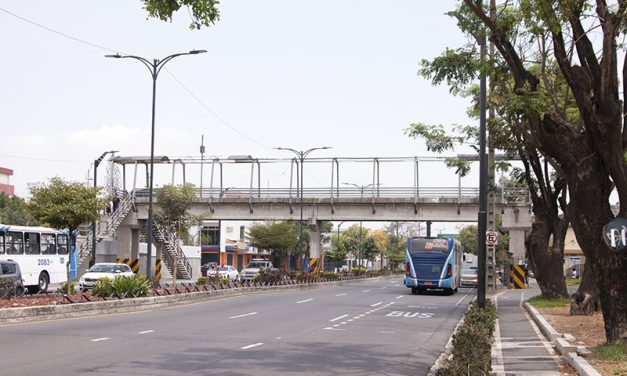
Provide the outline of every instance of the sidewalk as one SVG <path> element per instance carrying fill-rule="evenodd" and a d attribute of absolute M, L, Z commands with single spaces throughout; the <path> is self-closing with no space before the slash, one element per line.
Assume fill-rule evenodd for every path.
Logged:
<path fill-rule="evenodd" d="M 550 341 L 544 338 L 537 326 L 530 320 L 522 303 L 530 297 L 540 294 L 538 287 L 532 287 L 524 290 L 501 290 L 494 296 L 493 300 L 496 305 L 498 314 L 492 351 L 492 364 L 493 374 L 499 376 L 561 376 L 560 369 L 561 357 L 556 354 Z"/>
<path fill-rule="evenodd" d="M 532 306 L 524 301 L 529 298 L 541 294 L 532 278 L 530 288 L 523 290 L 510 290 L 502 289 L 493 297 L 498 313 L 492 350 L 492 374 L 502 376 L 544 376 L 565 375 L 600 376 L 599 372 L 590 365 L 585 358 L 591 351 L 584 346 L 578 346 L 574 344 L 575 339 L 571 334 L 557 332 L 541 314 Z M 565 373 L 560 373 L 561 365 L 567 362 L 576 372 L 563 369 Z"/>

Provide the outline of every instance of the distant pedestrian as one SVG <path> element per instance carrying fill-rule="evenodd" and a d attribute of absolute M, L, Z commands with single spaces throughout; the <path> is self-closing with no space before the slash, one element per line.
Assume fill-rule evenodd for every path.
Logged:
<path fill-rule="evenodd" d="M 572 268 L 571 277 L 573 279 L 578 279 L 579 277 L 576 267 L 574 267 Z"/>
<path fill-rule="evenodd" d="M 528 287 L 529 285 L 529 272 L 527 264 L 525 264 L 524 270 L 525 278 L 525 282 Z"/>
<path fill-rule="evenodd" d="M 117 196 L 113 199 L 112 204 L 113 208 L 113 212 L 115 212 L 119 206 L 120 202 L 120 200 Z"/>

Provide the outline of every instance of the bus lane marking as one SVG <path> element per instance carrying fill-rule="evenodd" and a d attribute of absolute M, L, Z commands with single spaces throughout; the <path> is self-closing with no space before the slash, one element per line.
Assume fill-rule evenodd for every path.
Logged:
<path fill-rule="evenodd" d="M 402 311 L 392 311 L 385 315 L 387 317 L 396 317 L 411 318 L 415 318 L 426 319 L 431 318 L 435 315 L 434 313 L 426 312 L 414 312 L 408 311 L 410 312 Z"/>

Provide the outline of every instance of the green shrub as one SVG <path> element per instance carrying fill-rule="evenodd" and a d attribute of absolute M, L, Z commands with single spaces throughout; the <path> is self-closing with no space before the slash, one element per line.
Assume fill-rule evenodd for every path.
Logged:
<path fill-rule="evenodd" d="M 96 296 L 107 297 L 114 297 L 121 298 L 146 296 L 150 288 L 150 284 L 144 276 L 140 275 L 135 275 L 131 276 L 116 276 L 114 279 L 102 278 L 97 281 L 93 287 L 92 294 Z"/>
<path fill-rule="evenodd" d="M 331 280 L 337 280 L 339 276 L 337 273 L 331 272 L 323 272 L 321 275 L 322 278 L 325 278 Z"/>
<path fill-rule="evenodd" d="M 63 284 L 59 287 L 59 291 L 64 294 L 67 294 L 68 290 L 68 282 L 69 284 L 70 291 L 72 294 L 76 291 L 75 289 L 75 285 L 74 281 L 70 280 L 69 281 Z"/>
<path fill-rule="evenodd" d="M 570 305 L 570 297 L 560 298 L 549 298 L 542 295 L 538 295 L 528 299 L 528 303 L 536 307 L 544 308 L 565 307 Z"/>
<path fill-rule="evenodd" d="M 486 302 L 485 309 L 479 309 L 474 301 L 464 315 L 464 321 L 458 329 L 457 333 L 453 336 L 451 357 L 445 364 L 443 368 L 438 369 L 436 375 L 441 376 L 474 375 L 489 375 L 491 367 L 491 342 L 497 316 L 496 310 L 493 304 L 488 300 Z"/>
<path fill-rule="evenodd" d="M 17 294 L 16 293 L 17 284 L 15 280 L 8 278 L 0 278 L 0 291 L 1 289 L 2 293 L 0 296 L 0 298 L 5 299 L 9 299 Z"/>
<path fill-rule="evenodd" d="M 353 274 L 365 274 L 366 270 L 366 268 L 361 268 L 353 267 L 352 270 Z"/>
<path fill-rule="evenodd" d="M 229 284 L 230 281 L 229 278 L 225 277 L 221 277 L 223 278 L 220 278 L 219 283 L 224 285 Z"/>
<path fill-rule="evenodd" d="M 197 283 L 199 285 L 206 285 L 207 283 L 207 277 L 203 276 L 199 277 L 198 276 Z"/>
<path fill-rule="evenodd" d="M 276 269 L 261 269 L 258 276 L 259 278 L 259 282 L 264 283 L 276 283 L 284 279 L 284 275 L 283 274 L 280 270 Z"/>

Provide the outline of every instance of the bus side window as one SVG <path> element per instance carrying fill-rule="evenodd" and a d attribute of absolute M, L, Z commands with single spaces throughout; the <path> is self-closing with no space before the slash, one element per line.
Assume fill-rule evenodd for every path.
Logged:
<path fill-rule="evenodd" d="M 57 244 L 58 254 L 67 254 L 68 252 L 67 245 L 68 239 L 67 235 L 63 234 L 59 234 L 57 237 Z"/>
<path fill-rule="evenodd" d="M 5 241 L 6 241 L 5 245 L 7 254 L 23 254 L 23 234 L 20 232 L 5 232 Z"/>
<path fill-rule="evenodd" d="M 35 255 L 40 254 L 40 235 L 36 233 L 25 233 L 25 250 L 26 254 L 28 254 Z"/>
<path fill-rule="evenodd" d="M 5 252 L 5 239 L 4 232 L 3 232 L 1 233 L 0 234 L 0 254 L 4 254 Z"/>
<path fill-rule="evenodd" d="M 42 234 L 41 239 L 42 250 L 42 254 L 51 255 L 57 254 L 56 253 L 56 238 L 55 234 Z"/>

